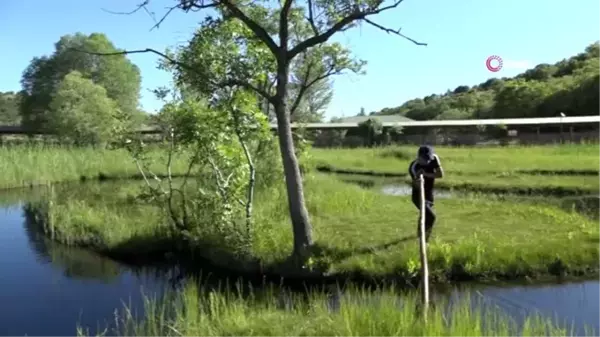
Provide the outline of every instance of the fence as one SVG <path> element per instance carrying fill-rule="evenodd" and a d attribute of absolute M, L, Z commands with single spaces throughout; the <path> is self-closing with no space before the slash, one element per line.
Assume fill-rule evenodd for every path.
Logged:
<path fill-rule="evenodd" d="M 292 124 L 297 133 L 302 128 L 302 135 L 311 141 L 315 147 L 350 147 L 393 144 L 467 145 L 541 144 L 573 142 L 599 142 L 600 115 L 588 116 L 537 118 L 427 121 L 389 122 L 383 124 L 383 132 L 375 137 L 371 134 L 363 135 L 358 123 L 326 123 Z M 24 129 L 19 126 L 0 126 L 0 143 L 12 143 L 29 142 L 36 139 L 42 142 L 57 142 L 54 136 Z M 164 131 L 155 127 L 145 127 L 137 131 L 149 139 L 160 140 Z M 276 131 L 277 124 L 271 124 L 271 130 Z"/>

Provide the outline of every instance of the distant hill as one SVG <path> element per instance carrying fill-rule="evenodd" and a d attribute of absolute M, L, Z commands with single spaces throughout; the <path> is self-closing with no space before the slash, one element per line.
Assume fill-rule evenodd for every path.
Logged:
<path fill-rule="evenodd" d="M 441 95 L 435 94 L 410 100 L 395 108 L 386 108 L 373 114 L 379 116 L 402 116 L 415 120 L 432 120 L 502 118 L 537 117 L 550 117 L 557 116 L 563 111 L 567 116 L 598 115 L 600 102 L 600 69 L 599 60 L 600 54 L 599 43 L 596 42 L 586 47 L 584 52 L 553 64 L 540 64 L 512 78 L 492 79 L 471 87 L 462 85 Z"/>

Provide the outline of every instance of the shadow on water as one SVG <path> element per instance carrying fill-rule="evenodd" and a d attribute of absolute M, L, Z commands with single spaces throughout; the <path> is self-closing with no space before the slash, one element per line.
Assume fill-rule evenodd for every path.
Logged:
<path fill-rule="evenodd" d="M 143 313 L 143 294 L 159 296 L 169 289 L 177 289 L 188 280 L 190 273 L 179 266 L 150 267 L 126 265 L 100 256 L 89 251 L 56 244 L 37 231 L 34 223 L 23 210 L 23 204 L 44 195 L 28 188 L 29 193 L 9 196 L 2 192 L 0 215 L 0 310 L 0 335 L 73 335 L 78 324 L 94 333 L 97 328 L 102 329 L 113 326 L 114 311 L 123 307 L 125 303 L 139 314 Z M 543 286 L 518 286 L 504 287 L 490 286 L 473 288 L 465 287 L 437 290 L 435 294 L 440 298 L 458 298 L 462 296 L 473 296 L 473 300 L 483 301 L 500 307 L 518 321 L 526 313 L 536 311 L 547 316 L 554 316 L 562 323 L 575 324 L 575 334 L 585 334 L 582 327 L 584 323 L 599 332 L 598 320 L 599 312 L 598 308 L 599 284 L 597 280 L 575 284 L 566 284 Z M 327 255 L 342 258 L 388 248 L 416 238 L 412 236 L 392 241 L 376 247 L 366 247 L 350 251 L 328 251 Z M 229 286 L 221 286 L 225 279 L 205 269 L 202 273 L 202 282 L 205 289 L 237 289 L 234 285 L 239 279 L 230 278 Z M 353 294 L 327 287 L 330 310 L 340 310 L 340 298 L 350 298 Z M 281 310 L 290 307 L 290 302 L 286 300 L 284 287 L 272 295 L 278 296 Z M 272 296 L 261 292 L 261 286 L 255 285 L 241 288 L 242 294 L 247 294 L 252 290 L 257 296 Z M 366 305 L 370 305 L 378 299 L 373 296 Z M 330 248 L 318 247 L 324 251 Z"/>

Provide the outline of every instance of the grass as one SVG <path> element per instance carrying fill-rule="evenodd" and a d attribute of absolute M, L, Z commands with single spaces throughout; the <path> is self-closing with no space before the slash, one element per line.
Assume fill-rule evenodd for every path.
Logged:
<path fill-rule="evenodd" d="M 205 290 L 189 282 L 180 293 L 169 293 L 164 299 L 147 298 L 144 316 L 140 317 L 126 308 L 116 318 L 117 327 L 113 333 L 122 336 L 235 336 L 241 335 L 260 336 L 485 336 L 489 335 L 498 336 L 518 335 L 527 336 L 569 336 L 569 329 L 558 326 L 550 320 L 538 315 L 529 315 L 521 325 L 498 308 L 473 304 L 468 297 L 449 305 L 448 301 L 438 300 L 429 312 L 426 325 L 417 310 L 419 299 L 416 293 L 401 294 L 390 288 L 382 288 L 374 291 L 352 287 L 339 297 L 339 309 L 332 308 L 332 298 L 322 292 L 311 292 L 303 294 L 291 294 L 270 289 L 244 297 L 232 291 L 215 291 Z M 86 335 L 86 329 L 79 327 L 79 335 Z"/>
<path fill-rule="evenodd" d="M 124 150 L 111 150 L 40 145 L 20 145 L 18 146 L 0 146 L 0 189 L 36 185 L 45 185 L 57 182 L 82 180 L 80 179 L 126 178 L 135 176 L 139 173 L 131 156 Z M 182 173 L 185 166 L 183 162 L 174 162 L 174 173 Z M 157 164 L 152 167 L 157 173 L 166 171 L 161 165 Z M 158 159 L 161 153 L 155 152 L 151 155 Z"/>
<path fill-rule="evenodd" d="M 451 280 L 481 280 L 534 278 L 552 275 L 590 276 L 598 274 L 599 232 L 597 222 L 573 210 L 566 210 L 553 204 L 546 205 L 522 200 L 501 199 L 484 195 L 475 195 L 437 201 L 436 209 L 438 217 L 429 251 L 430 271 L 433 283 Z M 308 264 L 333 275 L 390 278 L 407 281 L 418 279 L 419 262 L 416 235 L 417 211 L 407 197 L 388 196 L 352 185 L 322 174 L 308 175 L 305 182 L 307 204 L 312 220 L 316 243 L 315 256 Z M 67 244 L 89 247 L 110 255 L 149 256 L 155 253 L 163 254 L 177 244 L 167 235 L 164 218 L 158 210 L 138 203 L 131 196 L 141 183 L 130 185 L 102 185 L 95 190 L 76 193 L 70 192 L 55 198 L 46 212 L 50 214 L 44 228 L 54 239 Z M 265 268 L 281 263 L 291 252 L 292 240 L 284 188 L 268 191 L 258 191 L 256 198 L 254 234 L 249 259 L 259 259 Z"/>
<path fill-rule="evenodd" d="M 134 198 L 141 191 L 142 183 L 130 183 L 107 182 L 100 184 L 91 184 L 79 185 L 74 188 L 67 186 L 58 186 L 49 190 L 45 199 L 38 198 L 26 205 L 24 214 L 28 221 L 43 226 L 43 230 L 48 237 L 63 244 L 88 248 L 109 255 L 146 258 L 151 258 L 161 253 L 160 249 L 171 239 L 167 231 L 164 214 L 157 208 L 145 205 Z"/>
<path fill-rule="evenodd" d="M 566 190 L 574 190 L 580 193 L 600 192 L 598 174 L 600 165 L 599 144 L 569 144 L 567 145 L 537 146 L 526 147 L 518 146 L 481 148 L 465 147 L 435 147 L 440 157 L 447 176 L 439 182 L 438 186 L 471 189 L 540 189 L 559 193 Z M 415 157 L 416 147 L 387 147 L 370 149 L 312 149 L 312 159 L 318 167 L 357 173 L 375 174 L 406 175 L 408 171 L 408 165 Z"/>

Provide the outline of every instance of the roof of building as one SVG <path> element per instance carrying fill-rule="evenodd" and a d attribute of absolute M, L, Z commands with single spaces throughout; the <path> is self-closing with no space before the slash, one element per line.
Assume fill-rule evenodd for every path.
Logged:
<path fill-rule="evenodd" d="M 408 122 L 413 120 L 401 115 L 372 115 L 368 116 L 355 116 L 343 118 L 338 122 L 343 123 L 360 123 L 365 121 L 371 118 L 378 119 L 381 123 L 396 122 Z"/>

